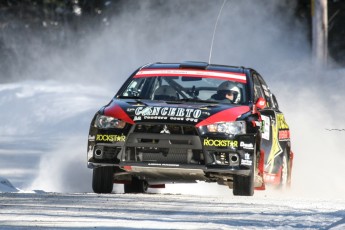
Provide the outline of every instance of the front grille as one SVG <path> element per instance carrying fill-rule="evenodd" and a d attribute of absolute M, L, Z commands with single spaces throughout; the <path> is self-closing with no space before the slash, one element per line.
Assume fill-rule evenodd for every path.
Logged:
<path fill-rule="evenodd" d="M 122 161 L 135 162 L 181 164 L 204 164 L 204 160 L 201 142 L 195 127 L 193 126 L 174 124 L 137 124 L 134 128 L 132 133 L 129 134 L 127 138 L 126 145 L 125 154 Z"/>
<path fill-rule="evenodd" d="M 138 124 L 134 129 L 133 133 L 149 133 L 156 134 L 165 133 L 183 135 L 197 135 L 197 132 L 194 126 L 183 125 L 169 124 Z"/>
<path fill-rule="evenodd" d="M 159 163 L 176 164 L 204 164 L 204 159 L 203 155 L 202 150 L 183 149 L 153 148 L 131 147 L 133 148 L 127 148 L 126 155 L 126 161 L 131 162 Z"/>
<path fill-rule="evenodd" d="M 139 158 L 140 160 L 144 162 L 154 162 L 175 163 L 187 163 L 188 161 L 188 151 L 184 149 L 163 149 L 163 151 L 161 150 L 155 151 L 149 151 L 141 150 L 143 151 L 138 150 Z"/>

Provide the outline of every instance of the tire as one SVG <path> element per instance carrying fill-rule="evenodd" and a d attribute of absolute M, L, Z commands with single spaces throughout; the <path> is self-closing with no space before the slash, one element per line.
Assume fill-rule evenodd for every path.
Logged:
<path fill-rule="evenodd" d="M 252 166 L 250 171 L 250 175 L 248 176 L 234 175 L 233 180 L 233 195 L 236 196 L 253 196 L 254 194 L 254 182 L 256 167 L 256 157 L 254 157 Z"/>
<path fill-rule="evenodd" d="M 114 171 L 112 167 L 97 167 L 99 168 L 94 168 L 93 171 L 92 187 L 94 192 L 97 193 L 111 193 L 113 189 L 113 175 Z"/>
<path fill-rule="evenodd" d="M 124 193 L 146 193 L 148 189 L 148 183 L 144 180 L 140 180 L 140 179 L 136 177 L 132 177 L 132 179 L 131 183 L 127 184 L 124 184 Z"/>
<path fill-rule="evenodd" d="M 290 187 L 291 181 L 291 170 L 290 163 L 287 152 L 288 151 L 284 150 L 282 158 L 282 162 L 281 177 L 279 187 L 281 189 L 285 189 Z"/>

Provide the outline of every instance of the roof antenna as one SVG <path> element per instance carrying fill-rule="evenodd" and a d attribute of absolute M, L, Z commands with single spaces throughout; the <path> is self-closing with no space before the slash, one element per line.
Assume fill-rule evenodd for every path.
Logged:
<path fill-rule="evenodd" d="M 209 57 L 209 64 L 211 64 L 211 58 L 213 47 L 214 40 L 217 26 L 218 22 L 222 12 L 224 6 L 227 0 L 224 0 L 222 5 L 219 11 L 217 19 L 215 24 L 212 38 L 210 50 Z"/>

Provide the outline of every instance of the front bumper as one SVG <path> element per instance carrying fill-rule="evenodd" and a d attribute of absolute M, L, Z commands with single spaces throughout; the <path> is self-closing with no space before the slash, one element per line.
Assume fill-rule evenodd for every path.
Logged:
<path fill-rule="evenodd" d="M 105 166 L 112 166 L 119 167 L 130 173 L 143 174 L 150 176 L 151 174 L 162 175 L 174 173 L 197 178 L 204 178 L 211 174 L 228 175 L 249 175 L 253 162 L 255 151 L 255 142 L 256 136 L 252 134 L 240 135 L 231 138 L 228 136 L 206 136 L 190 135 L 139 133 L 130 133 L 125 137 L 125 141 L 120 141 L 111 143 L 99 141 L 94 137 L 89 137 L 88 166 L 90 168 Z M 102 150 L 102 154 L 98 153 Z"/>

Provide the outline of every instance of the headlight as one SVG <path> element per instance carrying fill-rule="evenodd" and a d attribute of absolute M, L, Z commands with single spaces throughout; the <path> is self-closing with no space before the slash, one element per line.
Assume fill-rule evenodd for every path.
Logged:
<path fill-rule="evenodd" d="M 233 122 L 223 122 L 215 123 L 210 125 L 204 126 L 206 132 L 215 133 L 223 133 L 235 135 L 240 134 L 245 134 L 246 132 L 246 123 L 243 121 L 237 121 Z"/>
<path fill-rule="evenodd" d="M 126 122 L 123 121 L 112 117 L 102 115 L 98 115 L 96 118 L 95 122 L 95 126 L 102 129 L 113 128 L 121 129 L 125 127 L 126 123 Z"/>

